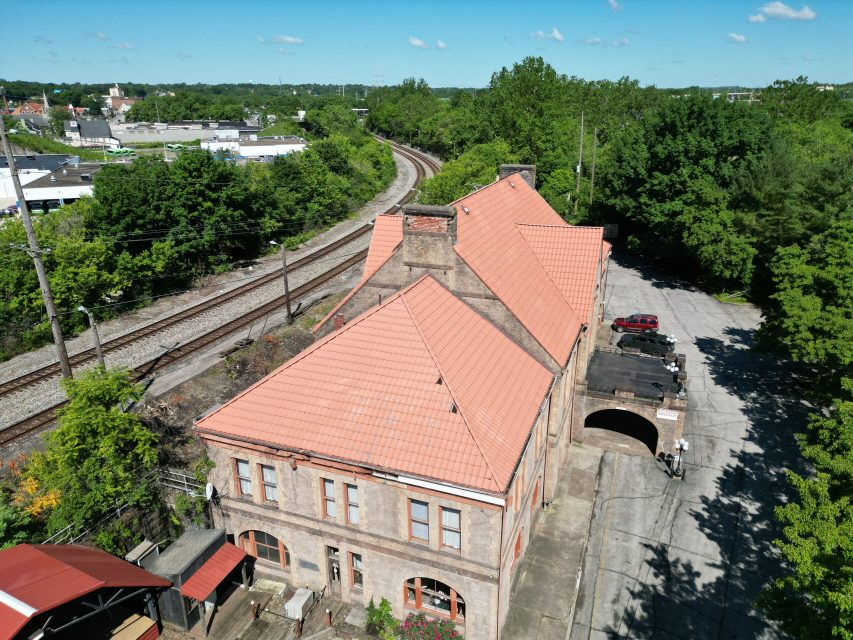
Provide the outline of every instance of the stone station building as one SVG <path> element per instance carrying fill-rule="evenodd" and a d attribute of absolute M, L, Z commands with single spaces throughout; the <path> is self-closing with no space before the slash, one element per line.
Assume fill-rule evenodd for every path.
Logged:
<path fill-rule="evenodd" d="M 413 610 L 453 620 L 469 640 L 499 638 L 517 566 L 543 504 L 551 499 L 572 438 L 582 439 L 576 382 L 584 384 L 599 328 L 610 247 L 599 228 L 568 226 L 535 191 L 535 167 L 503 166 L 499 180 L 445 207 L 405 206 L 400 216 L 378 216 L 361 282 L 315 329 L 319 341 L 246 391 L 197 420 L 196 429 L 216 464 L 210 478 L 219 493 L 213 519 L 234 537 L 236 544 L 257 558 L 255 572 L 267 572 L 294 585 L 328 589 L 344 600 L 362 605 L 388 597 L 398 618 Z"/>

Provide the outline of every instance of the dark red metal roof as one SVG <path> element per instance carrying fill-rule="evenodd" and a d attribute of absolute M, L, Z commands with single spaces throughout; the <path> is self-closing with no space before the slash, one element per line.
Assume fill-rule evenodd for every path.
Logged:
<path fill-rule="evenodd" d="M 205 600 L 222 581 L 243 559 L 247 554 L 242 550 L 227 542 L 222 546 L 181 586 L 181 593 L 186 596 L 201 601 Z"/>
<path fill-rule="evenodd" d="M 34 616 L 102 588 L 145 587 L 169 587 L 171 583 L 138 567 L 98 549 L 73 545 L 40 545 L 23 544 L 0 551 L 0 637 L 11 637 Z"/>

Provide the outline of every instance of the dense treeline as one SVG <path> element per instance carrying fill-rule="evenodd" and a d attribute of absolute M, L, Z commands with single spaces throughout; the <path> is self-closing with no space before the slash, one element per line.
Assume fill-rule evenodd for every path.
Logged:
<path fill-rule="evenodd" d="M 196 277 L 229 269 L 234 262 L 254 258 L 270 250 L 268 240 L 277 239 L 293 246 L 317 230 L 339 220 L 389 184 L 396 172 L 390 149 L 372 140 L 347 107 L 331 105 L 309 114 L 311 146 L 303 153 L 277 158 L 273 163 L 237 166 L 200 151 L 182 153 L 172 164 L 150 155 L 128 164 L 110 164 L 95 175 L 94 195 L 37 219 L 36 232 L 41 246 L 52 250 L 43 256 L 63 326 L 69 334 L 84 329 L 84 315 L 73 310 L 82 304 L 94 309 L 97 317 L 108 317 L 120 309 L 140 304 L 152 297 L 188 287 Z M 20 220 L 9 220 L 0 229 L 0 360 L 45 343 L 51 339 L 32 262 L 26 253 L 9 249 L 9 243 L 25 244 L 26 239 Z"/>
<path fill-rule="evenodd" d="M 713 292 L 734 291 L 762 305 L 765 319 L 758 335 L 762 345 L 796 361 L 807 370 L 808 396 L 819 407 L 799 445 L 816 474 L 804 478 L 791 473 L 791 484 L 799 499 L 777 510 L 785 538 L 776 543 L 789 571 L 767 589 L 760 604 L 792 634 L 801 638 L 853 638 L 853 282 L 853 103 L 848 89 L 823 92 L 804 78 L 777 82 L 760 92 L 760 103 L 729 103 L 704 91 L 659 91 L 626 79 L 615 82 L 589 82 L 560 75 L 540 58 L 531 58 L 494 74 L 488 90 L 474 96 L 460 92 L 447 102 L 437 99 L 423 82 L 409 81 L 371 94 L 369 125 L 382 133 L 431 149 L 448 159 L 441 174 L 425 183 L 419 197 L 425 202 L 442 205 L 495 178 L 499 162 L 536 163 L 538 190 L 567 221 L 587 224 L 618 223 L 622 245 L 657 261 L 660 266 Z M 584 115 L 583 156 L 580 160 L 581 111 Z M 577 181 L 576 164 L 581 166 L 580 189 Z M 590 180 L 595 157 L 595 181 Z"/>

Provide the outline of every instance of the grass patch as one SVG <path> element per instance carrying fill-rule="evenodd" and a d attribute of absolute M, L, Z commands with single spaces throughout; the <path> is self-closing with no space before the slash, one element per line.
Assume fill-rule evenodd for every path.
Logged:
<path fill-rule="evenodd" d="M 344 292 L 327 297 L 305 310 L 296 320 L 296 324 L 303 329 L 310 330 L 314 325 L 325 317 L 348 293 Z"/>
<path fill-rule="evenodd" d="M 745 291 L 729 293 L 728 292 L 713 294 L 714 298 L 721 302 L 731 304 L 750 304 L 750 301 L 747 296 Z"/>
<path fill-rule="evenodd" d="M 302 136 L 304 132 L 301 129 L 295 122 L 287 120 L 280 120 L 260 131 L 258 135 L 261 136 L 284 136 L 289 135 Z"/>
<path fill-rule="evenodd" d="M 13 143 L 31 152 L 38 153 L 76 155 L 83 160 L 100 161 L 104 160 L 104 152 L 99 150 L 85 149 L 69 146 L 50 138 L 39 136 L 32 134 L 15 134 L 9 136 L 9 140 Z"/>

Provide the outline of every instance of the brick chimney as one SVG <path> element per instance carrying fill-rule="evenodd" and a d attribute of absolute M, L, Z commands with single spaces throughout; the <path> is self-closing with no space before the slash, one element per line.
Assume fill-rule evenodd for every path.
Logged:
<path fill-rule="evenodd" d="M 532 189 L 536 189 L 536 165 L 508 164 L 501 164 L 499 168 L 499 181 L 515 173 L 521 173 L 522 177 Z"/>
<path fill-rule="evenodd" d="M 456 208 L 449 206 L 437 206 L 414 204 L 407 204 L 402 207 L 403 225 L 403 263 L 411 267 L 442 269 L 452 269 L 454 262 L 453 246 L 456 242 Z"/>

